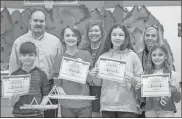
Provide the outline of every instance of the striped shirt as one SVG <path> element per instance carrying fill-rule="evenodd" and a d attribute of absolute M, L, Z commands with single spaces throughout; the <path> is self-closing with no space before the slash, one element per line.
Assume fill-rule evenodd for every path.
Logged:
<path fill-rule="evenodd" d="M 91 49 L 91 54 L 92 52 L 91 56 L 92 54 L 92 61 L 95 61 L 96 56 L 99 48 L 95 49 Z"/>
<path fill-rule="evenodd" d="M 42 70 L 46 73 L 49 80 L 52 79 L 54 73 L 58 73 L 59 72 L 58 65 L 55 63 L 59 62 L 60 59 L 58 57 L 60 54 L 61 56 L 63 52 L 62 49 L 62 45 L 60 41 L 57 37 L 50 34 L 46 32 L 44 34 L 42 38 L 36 39 L 33 35 L 31 31 L 29 31 L 29 32 L 23 35 L 16 39 L 13 45 L 10 57 L 9 63 L 9 67 L 10 73 L 11 73 L 19 68 L 22 64 L 19 58 L 20 54 L 19 55 L 19 50 L 22 43 L 27 42 L 31 42 L 35 43 L 35 44 L 37 48 L 37 58 L 35 62 L 35 66 L 39 67 Z"/>
<path fill-rule="evenodd" d="M 49 91 L 49 80 L 48 82 L 46 74 L 43 71 L 36 67 L 32 69 L 28 72 L 24 71 L 20 66 L 20 68 L 11 74 L 12 75 L 20 75 L 31 74 L 30 88 L 29 93 L 30 94 L 26 95 L 20 96 L 20 98 L 18 102 L 14 105 L 13 114 L 16 115 L 27 115 L 25 116 L 31 115 L 29 116 L 36 115 L 40 115 L 41 113 L 41 111 L 39 110 L 21 109 L 19 108 L 25 104 L 31 104 L 32 99 L 35 97 L 39 105 L 41 103 L 43 96 L 44 96 L 48 95 Z"/>

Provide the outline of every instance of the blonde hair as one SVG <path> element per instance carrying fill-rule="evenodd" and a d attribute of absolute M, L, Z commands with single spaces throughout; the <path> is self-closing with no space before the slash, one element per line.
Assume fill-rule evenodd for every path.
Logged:
<path fill-rule="evenodd" d="M 168 51 L 166 47 L 164 46 L 166 45 L 162 45 L 158 44 L 156 45 L 154 45 L 151 49 L 149 53 L 149 60 L 147 64 L 147 67 L 145 71 L 145 74 L 152 74 L 155 70 L 155 65 L 152 61 L 152 52 L 157 49 L 161 49 L 165 54 L 166 58 L 163 64 L 163 72 L 165 73 L 169 73 L 171 71 L 171 67 L 169 66 L 171 66 L 170 62 L 171 64 Z"/>
<path fill-rule="evenodd" d="M 146 46 L 145 37 L 146 32 L 152 29 L 156 29 L 157 33 L 157 38 L 158 42 L 160 45 L 164 45 L 164 40 L 163 35 L 160 28 L 159 28 L 158 24 L 156 25 L 147 25 L 145 29 L 144 30 L 142 40 L 144 43 L 145 48 L 143 49 L 145 49 L 147 45 Z"/>

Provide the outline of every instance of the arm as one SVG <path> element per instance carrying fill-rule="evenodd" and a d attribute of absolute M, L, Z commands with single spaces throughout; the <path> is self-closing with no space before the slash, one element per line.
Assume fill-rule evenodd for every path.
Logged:
<path fill-rule="evenodd" d="M 137 83 L 141 82 L 140 81 L 140 77 L 143 71 L 142 64 L 139 58 L 136 53 L 132 52 L 131 56 L 132 60 L 133 72 L 132 73 L 128 72 L 125 72 L 125 77 L 126 81 L 130 82 L 133 87 L 135 87 Z"/>
<path fill-rule="evenodd" d="M 87 78 L 87 82 L 89 85 L 93 85 L 93 76 L 91 74 L 90 70 L 92 69 L 93 65 L 92 57 L 90 53 L 88 52 L 86 52 L 86 59 L 88 63 L 89 61 L 90 65 L 89 70 Z"/>
<path fill-rule="evenodd" d="M 42 100 L 40 104 L 42 105 L 46 105 L 48 103 L 49 97 L 48 99 L 49 89 L 49 82 L 47 78 L 47 75 L 43 72 L 42 71 L 41 82 L 41 88 L 42 96 L 43 96 Z"/>
<path fill-rule="evenodd" d="M 95 62 L 95 67 L 92 69 L 91 74 L 93 77 L 93 84 L 97 86 L 102 86 L 102 79 L 100 78 L 98 78 L 98 73 L 99 71 L 98 64 L 100 57 L 96 63 Z"/>
<path fill-rule="evenodd" d="M 135 87 L 137 83 L 141 82 L 141 78 L 140 77 L 143 72 L 142 62 L 141 61 L 136 53 L 134 53 L 134 55 L 132 59 L 134 60 L 133 63 L 133 67 L 134 71 L 133 69 L 134 73 L 133 71 L 134 75 L 133 86 Z"/>
<path fill-rule="evenodd" d="M 57 53 L 55 59 L 55 61 L 53 65 L 53 77 L 57 77 L 58 76 L 61 64 L 61 60 L 63 55 L 63 46 L 59 39 L 58 38 L 57 47 L 57 52 L 56 50 Z"/>
<path fill-rule="evenodd" d="M 169 82 L 171 89 L 171 97 L 174 102 L 178 103 L 181 99 L 181 96 L 179 84 L 178 78 L 179 80 L 178 75 L 176 72 L 172 71 L 171 73 L 172 77 L 171 75 L 171 80 Z"/>
<path fill-rule="evenodd" d="M 17 43 L 16 41 L 15 41 L 12 47 L 12 48 L 9 61 L 9 70 L 10 74 L 16 70 L 17 68 L 18 70 L 18 68 L 21 64 L 20 59 L 19 61 L 17 50 L 18 50 Z"/>

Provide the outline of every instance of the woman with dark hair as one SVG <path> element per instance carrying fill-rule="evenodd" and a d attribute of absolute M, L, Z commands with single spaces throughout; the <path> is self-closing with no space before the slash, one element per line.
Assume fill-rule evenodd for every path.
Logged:
<path fill-rule="evenodd" d="M 93 67 L 95 64 L 95 63 L 98 59 L 102 52 L 104 47 L 105 37 L 106 36 L 104 31 L 103 26 L 101 21 L 91 21 L 87 24 L 86 29 L 86 35 L 85 44 L 81 45 L 79 49 L 86 50 L 92 55 Z M 100 112 L 100 95 L 101 87 L 99 86 L 97 86 L 92 83 L 91 85 L 90 83 L 90 94 L 93 96 L 97 96 L 98 99 L 92 101 L 92 117 L 102 117 L 101 113 Z"/>
<path fill-rule="evenodd" d="M 108 34 L 107 33 L 107 38 L 104 47 L 103 53 L 99 58 L 96 64 L 96 67 L 92 69 L 91 74 L 93 76 L 97 76 L 98 72 L 99 72 L 98 65 L 100 58 L 109 58 L 126 62 L 126 66 L 124 74 L 125 74 L 122 82 L 115 81 L 98 78 L 93 79 L 94 84 L 102 86 L 101 90 L 101 94 L 100 101 L 101 107 L 100 111 L 102 112 L 102 116 L 105 117 L 115 118 L 118 117 L 134 117 L 138 113 L 137 109 L 138 101 L 136 97 L 135 86 L 140 80 L 140 75 L 141 75 L 143 71 L 141 62 L 139 58 L 136 53 L 131 50 L 131 43 L 129 33 L 126 27 L 120 24 L 116 24 L 111 27 L 111 28 Z"/>

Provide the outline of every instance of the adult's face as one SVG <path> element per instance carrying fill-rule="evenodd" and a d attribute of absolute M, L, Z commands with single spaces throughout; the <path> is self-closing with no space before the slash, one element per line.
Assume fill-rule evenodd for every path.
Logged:
<path fill-rule="evenodd" d="M 151 27 L 147 29 L 146 30 L 144 38 L 146 44 L 149 51 L 151 48 L 151 47 L 158 43 L 158 35 L 157 31 L 158 33 L 157 29 L 156 29 L 152 27 Z"/>
<path fill-rule="evenodd" d="M 97 25 L 93 25 L 95 26 L 92 26 L 89 30 L 88 34 L 90 41 L 94 42 L 98 42 L 96 41 L 100 40 L 101 36 L 101 31 L 99 26 Z"/>
<path fill-rule="evenodd" d="M 31 30 L 35 35 L 38 34 L 43 34 L 45 30 L 45 24 L 46 26 L 45 20 L 45 16 L 43 12 L 41 11 L 37 11 L 33 13 L 30 19 L 30 24 Z"/>

